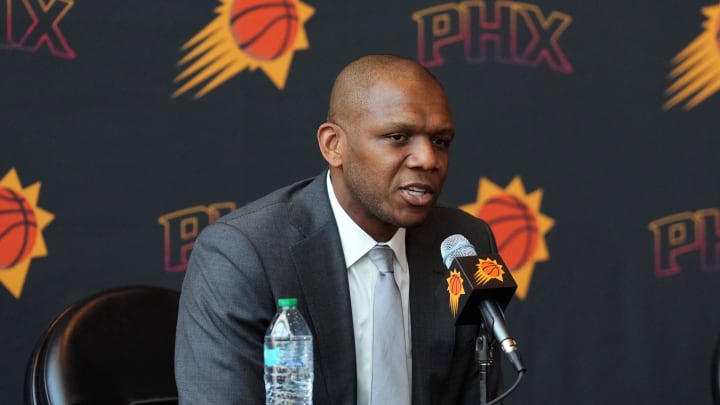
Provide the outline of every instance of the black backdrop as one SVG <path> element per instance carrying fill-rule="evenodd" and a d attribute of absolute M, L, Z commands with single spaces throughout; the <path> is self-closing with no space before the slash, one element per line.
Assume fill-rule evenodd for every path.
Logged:
<path fill-rule="evenodd" d="M 231 34 L 227 10 L 263 2 L 248 0 L 106 1 L 4 0 L 0 21 L 0 187 L 22 196 L 32 208 L 38 224 L 34 246 L 20 263 L 1 262 L 16 252 L 17 233 L 7 233 L 0 242 L 0 371 L 0 396 L 2 403 L 21 403 L 23 372 L 33 344 L 55 314 L 75 300 L 106 288 L 130 284 L 148 284 L 179 288 L 183 277 L 183 261 L 196 231 L 223 212 L 294 180 L 319 173 L 325 167 L 316 146 L 315 131 L 324 118 L 332 79 L 344 63 L 366 53 L 394 53 L 422 60 L 421 49 L 437 49 L 443 60 L 429 67 L 446 86 L 454 112 L 457 133 L 450 173 L 442 198 L 447 202 L 481 211 L 483 201 L 507 194 L 524 203 L 537 232 L 526 232 L 502 254 L 517 257 L 517 249 L 532 247 L 516 274 L 524 292 L 511 303 L 506 314 L 531 371 L 507 404 L 710 403 L 710 358 L 720 330 L 717 288 L 720 283 L 720 199 L 716 159 L 720 146 L 720 91 L 715 87 L 720 81 L 720 4 L 709 0 L 609 2 L 543 0 L 532 3 L 477 1 L 463 3 L 305 0 L 285 0 L 284 10 L 295 10 L 298 25 L 284 60 L 260 60 L 236 45 L 244 39 Z M 180 48 L 208 25 L 218 29 L 206 52 L 217 51 L 229 61 L 248 65 L 203 96 L 194 98 L 202 84 L 171 98 L 187 79 L 173 82 L 191 63 L 178 63 L 190 50 Z M 700 45 L 687 51 L 700 65 L 685 66 L 677 76 L 709 93 L 692 108 L 685 107 L 690 95 L 668 108 L 675 57 L 697 39 Z M 10 217 L 0 215 L 0 234 L 10 226 Z M 283 79 L 282 86 L 270 79 L 269 71 Z M 554 64 L 561 54 L 566 60 L 563 69 Z M 478 20 L 481 10 L 489 10 L 484 22 Z"/>

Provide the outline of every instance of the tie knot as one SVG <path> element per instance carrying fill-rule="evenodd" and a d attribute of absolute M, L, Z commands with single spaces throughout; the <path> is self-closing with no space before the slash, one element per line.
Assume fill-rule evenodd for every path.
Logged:
<path fill-rule="evenodd" d="M 370 258 L 381 273 L 385 274 L 389 273 L 393 273 L 393 261 L 394 255 L 393 251 L 389 246 L 385 245 L 377 245 L 368 252 L 369 259 Z"/>

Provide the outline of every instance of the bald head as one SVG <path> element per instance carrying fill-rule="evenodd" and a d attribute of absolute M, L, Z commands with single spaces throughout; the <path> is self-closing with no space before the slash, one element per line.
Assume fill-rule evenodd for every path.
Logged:
<path fill-rule="evenodd" d="M 446 177 L 449 161 L 449 147 L 454 137 L 454 128 L 449 104 L 444 89 L 432 74 L 416 62 L 391 55 L 369 55 L 353 61 L 340 72 L 331 92 L 328 120 L 319 126 L 317 134 L 319 148 L 329 166 L 332 188 L 339 203 L 354 222 L 376 241 L 388 241 L 399 228 L 417 226 L 428 216 L 438 198 Z"/>
<path fill-rule="evenodd" d="M 442 86 L 430 71 L 414 61 L 393 55 L 385 54 L 363 56 L 350 63 L 340 72 L 335 81 L 331 93 L 327 120 L 331 122 L 341 122 L 351 118 L 354 114 L 363 109 L 368 98 L 368 92 L 373 85 L 383 82 L 393 82 L 399 80 L 413 80 L 424 85 L 437 86 L 442 90 Z"/>

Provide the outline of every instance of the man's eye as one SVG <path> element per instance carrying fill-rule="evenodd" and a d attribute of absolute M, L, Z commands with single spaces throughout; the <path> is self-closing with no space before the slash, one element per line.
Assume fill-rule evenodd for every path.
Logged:
<path fill-rule="evenodd" d="M 434 141 L 434 143 L 438 146 L 448 147 L 450 145 L 451 141 L 451 139 L 447 138 L 436 138 Z"/>
<path fill-rule="evenodd" d="M 394 141 L 402 141 L 408 138 L 406 134 L 391 134 L 387 136 Z"/>

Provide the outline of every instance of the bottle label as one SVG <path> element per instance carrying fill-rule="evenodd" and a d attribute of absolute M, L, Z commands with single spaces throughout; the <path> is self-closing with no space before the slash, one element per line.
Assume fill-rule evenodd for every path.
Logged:
<path fill-rule="evenodd" d="M 265 366 L 273 367 L 280 363 L 280 348 L 275 348 L 271 349 L 266 345 L 264 345 L 264 362 Z"/>

